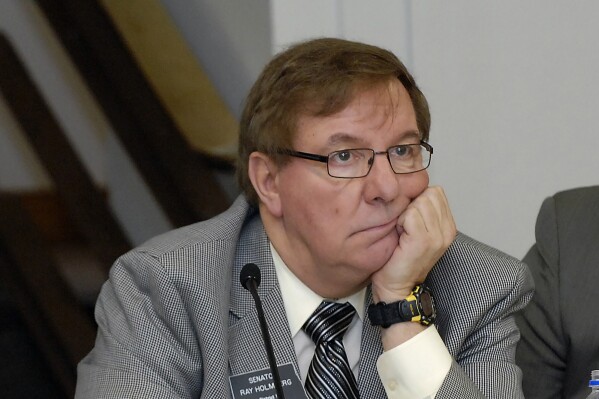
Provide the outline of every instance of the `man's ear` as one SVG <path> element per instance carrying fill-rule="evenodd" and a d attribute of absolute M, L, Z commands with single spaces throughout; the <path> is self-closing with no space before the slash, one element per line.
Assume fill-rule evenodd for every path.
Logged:
<path fill-rule="evenodd" d="M 253 186 L 262 204 L 273 216 L 278 217 L 282 216 L 282 210 L 278 184 L 279 178 L 279 167 L 266 154 L 259 152 L 254 152 L 249 155 L 248 174 Z"/>

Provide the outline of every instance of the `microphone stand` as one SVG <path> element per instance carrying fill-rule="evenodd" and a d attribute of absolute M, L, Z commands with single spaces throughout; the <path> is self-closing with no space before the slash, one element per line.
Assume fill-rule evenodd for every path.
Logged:
<path fill-rule="evenodd" d="M 257 284 L 255 279 L 251 278 L 246 283 L 246 287 L 251 293 L 257 309 L 262 335 L 266 349 L 267 355 L 274 381 L 276 393 L 278 399 L 284 399 L 284 395 L 281 380 L 276 362 L 272 345 L 262 306 L 257 290 Z"/>

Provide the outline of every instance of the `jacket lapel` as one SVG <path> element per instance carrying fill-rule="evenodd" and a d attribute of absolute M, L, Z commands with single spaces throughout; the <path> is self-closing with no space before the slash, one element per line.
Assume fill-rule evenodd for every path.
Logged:
<path fill-rule="evenodd" d="M 231 374 L 236 375 L 270 368 L 260 327 L 260 323 L 255 307 L 244 314 L 239 314 L 240 319 L 229 328 L 229 361 Z M 278 366 L 291 363 L 299 376 L 296 356 L 280 292 L 278 288 L 265 295 L 260 294 L 263 308 L 276 359 Z M 246 292 L 249 301 L 253 301 L 249 292 Z"/>
<path fill-rule="evenodd" d="M 254 263 L 261 269 L 261 283 L 258 290 L 267 322 L 276 360 L 278 365 L 291 364 L 297 376 L 301 380 L 294 347 L 277 278 L 267 237 L 259 217 L 255 215 L 244 227 L 239 240 L 233 272 L 229 325 L 229 366 L 231 375 L 239 375 L 270 368 L 261 332 L 258 316 L 251 294 L 240 285 L 239 276 L 242 267 L 247 263 Z M 358 381 L 361 399 L 373 398 L 378 399 L 387 397 L 377 372 L 376 365 L 379 355 L 383 352 L 379 328 L 371 325 L 366 315 L 364 322 L 361 340 L 360 368 Z M 372 295 L 369 287 L 365 300 L 366 309 L 372 301 Z"/>
<path fill-rule="evenodd" d="M 233 274 L 233 288 L 231 292 L 230 322 L 229 335 L 229 363 L 231 376 L 270 368 L 256 308 L 250 292 L 244 289 L 239 282 L 239 274 L 242 267 L 247 263 L 254 263 L 261 269 L 261 283 L 258 290 L 269 331 L 276 359 L 278 365 L 291 364 L 299 377 L 299 369 L 287 318 L 267 238 L 259 216 L 256 216 L 245 226 L 240 237 Z"/>

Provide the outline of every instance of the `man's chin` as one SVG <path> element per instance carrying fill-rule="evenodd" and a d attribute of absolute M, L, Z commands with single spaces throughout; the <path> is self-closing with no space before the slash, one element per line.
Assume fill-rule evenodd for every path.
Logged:
<path fill-rule="evenodd" d="M 374 241 L 370 245 L 371 248 L 375 248 L 378 250 L 384 250 L 385 252 L 390 251 L 389 256 L 390 256 L 394 249 L 398 246 L 399 240 L 399 236 L 396 229 L 392 229 L 389 233 Z"/>
<path fill-rule="evenodd" d="M 398 240 L 396 235 L 391 234 L 382 239 L 378 240 L 370 245 L 364 252 L 365 256 L 364 260 L 374 272 L 380 269 L 388 262 L 398 245 Z"/>

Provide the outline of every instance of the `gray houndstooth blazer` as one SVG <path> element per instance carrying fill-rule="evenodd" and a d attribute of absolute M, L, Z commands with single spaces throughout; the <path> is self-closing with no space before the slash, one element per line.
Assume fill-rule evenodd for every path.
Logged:
<path fill-rule="evenodd" d="M 116 261 L 98 299 L 95 313 L 99 328 L 95 347 L 79 365 L 76 398 L 231 398 L 230 376 L 268 368 L 257 315 L 250 293 L 240 286 L 239 273 L 243 265 L 251 261 L 261 268 L 262 282 L 259 288 L 278 364 L 292 364 L 299 376 L 294 348 L 265 232 L 258 213 L 240 196 L 228 211 L 213 219 L 173 231 L 158 237 L 124 255 Z M 438 311 L 437 327 L 455 361 L 436 398 L 521 398 L 521 374 L 514 362 L 514 352 L 519 336 L 512 313 L 524 307 L 532 294 L 532 280 L 526 267 L 515 259 L 460 234 L 429 275 L 428 282 L 435 294 Z M 376 370 L 376 361 L 382 350 L 378 328 L 364 322 L 358 382 L 362 398 L 386 398 Z"/>

